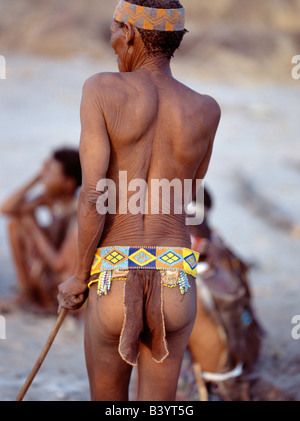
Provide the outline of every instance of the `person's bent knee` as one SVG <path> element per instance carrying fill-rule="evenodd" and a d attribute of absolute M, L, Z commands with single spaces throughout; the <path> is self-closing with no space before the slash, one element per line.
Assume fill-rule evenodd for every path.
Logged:
<path fill-rule="evenodd" d="M 16 230 L 16 229 L 20 228 L 21 224 L 22 218 L 18 216 L 10 216 L 7 222 L 8 229 L 10 232 Z"/>

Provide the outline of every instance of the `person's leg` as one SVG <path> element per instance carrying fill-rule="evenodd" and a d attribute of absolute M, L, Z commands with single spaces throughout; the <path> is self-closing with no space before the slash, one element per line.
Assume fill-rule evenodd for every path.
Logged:
<path fill-rule="evenodd" d="M 196 292 L 196 288 L 194 279 L 190 278 L 191 287 L 185 295 L 181 295 L 178 287 L 174 288 L 164 288 L 163 294 L 164 296 L 164 313 L 167 344 L 169 355 L 163 362 L 158 363 L 153 360 L 151 350 L 147 343 L 147 339 L 142 342 L 140 346 L 140 354 L 138 362 L 138 400 L 155 401 L 170 401 L 175 400 L 176 396 L 177 385 L 183 358 L 194 323 L 197 309 Z"/>
<path fill-rule="evenodd" d="M 33 302 L 44 308 L 48 307 L 53 309 L 57 308 L 55 293 L 55 300 L 49 295 L 49 285 L 53 284 L 54 280 L 57 276 L 51 270 L 50 272 L 45 263 L 37 251 L 32 237 L 23 223 L 23 217 L 14 217 L 10 219 L 8 226 L 8 230 L 12 253 L 19 283 L 20 297 L 19 295 L 18 301 L 20 304 L 29 302 Z"/>
<path fill-rule="evenodd" d="M 188 347 L 194 363 L 200 364 L 202 371 L 215 372 L 220 369 L 226 360 L 227 354 L 227 346 L 225 333 L 221 325 L 217 323 L 217 319 L 215 321 L 204 307 L 200 296 L 198 296 L 197 314 L 195 322 L 189 341 Z"/>
<path fill-rule="evenodd" d="M 87 368 L 90 386 L 91 399 L 98 401 L 121 401 L 128 400 L 128 394 L 129 384 L 132 367 L 122 360 L 118 351 L 119 339 L 124 320 L 123 297 L 123 290 L 124 282 L 120 281 L 113 281 L 110 292 L 105 296 L 97 296 L 97 284 L 91 285 L 86 313 L 85 334 L 85 351 Z"/>

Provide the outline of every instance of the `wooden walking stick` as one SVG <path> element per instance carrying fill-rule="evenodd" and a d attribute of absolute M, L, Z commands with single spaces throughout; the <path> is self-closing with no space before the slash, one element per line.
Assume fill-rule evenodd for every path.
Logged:
<path fill-rule="evenodd" d="M 62 324 L 69 310 L 62 308 L 59 314 L 55 324 L 42 351 L 37 360 L 34 366 L 22 388 L 17 396 L 16 401 L 22 401 L 25 395 L 37 373 L 43 362 Z"/>

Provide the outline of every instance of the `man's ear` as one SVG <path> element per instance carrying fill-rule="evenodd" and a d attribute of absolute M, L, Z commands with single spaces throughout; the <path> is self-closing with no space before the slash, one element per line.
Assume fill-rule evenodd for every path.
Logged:
<path fill-rule="evenodd" d="M 128 45 L 132 45 L 134 40 L 135 35 L 135 31 L 134 27 L 127 22 L 125 22 L 123 27 L 125 32 L 126 41 Z"/>

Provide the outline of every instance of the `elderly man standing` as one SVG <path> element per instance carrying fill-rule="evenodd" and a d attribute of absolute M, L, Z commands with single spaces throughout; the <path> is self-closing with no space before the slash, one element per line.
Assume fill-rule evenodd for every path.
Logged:
<path fill-rule="evenodd" d="M 59 289 L 59 308 L 78 309 L 89 295 L 86 317 L 85 336 L 86 359 L 92 400 L 127 400 L 132 366 L 138 365 L 138 400 L 174 400 L 183 356 L 192 330 L 196 314 L 196 298 L 195 273 L 198 254 L 191 250 L 190 236 L 185 213 L 174 212 L 180 198 L 170 195 L 169 212 L 164 212 L 163 206 L 154 198 L 152 180 L 181 181 L 203 179 L 207 170 L 220 117 L 219 105 L 211 97 L 198 94 L 173 78 L 170 67 L 170 60 L 184 37 L 184 9 L 178 0 L 122 0 L 118 2 L 111 27 L 111 45 L 117 55 L 119 72 L 95 74 L 85 82 L 82 95 L 80 151 L 83 179 L 78 211 L 79 224 L 78 265 L 74 276 L 63 283 Z M 116 186 L 116 204 L 104 207 L 110 196 L 98 184 L 107 179 Z M 142 181 L 147 184 L 147 189 L 140 188 L 138 198 L 140 213 L 131 205 L 137 198 L 133 188 Z M 126 192 L 120 186 L 124 186 L 123 174 L 126 174 Z"/>

